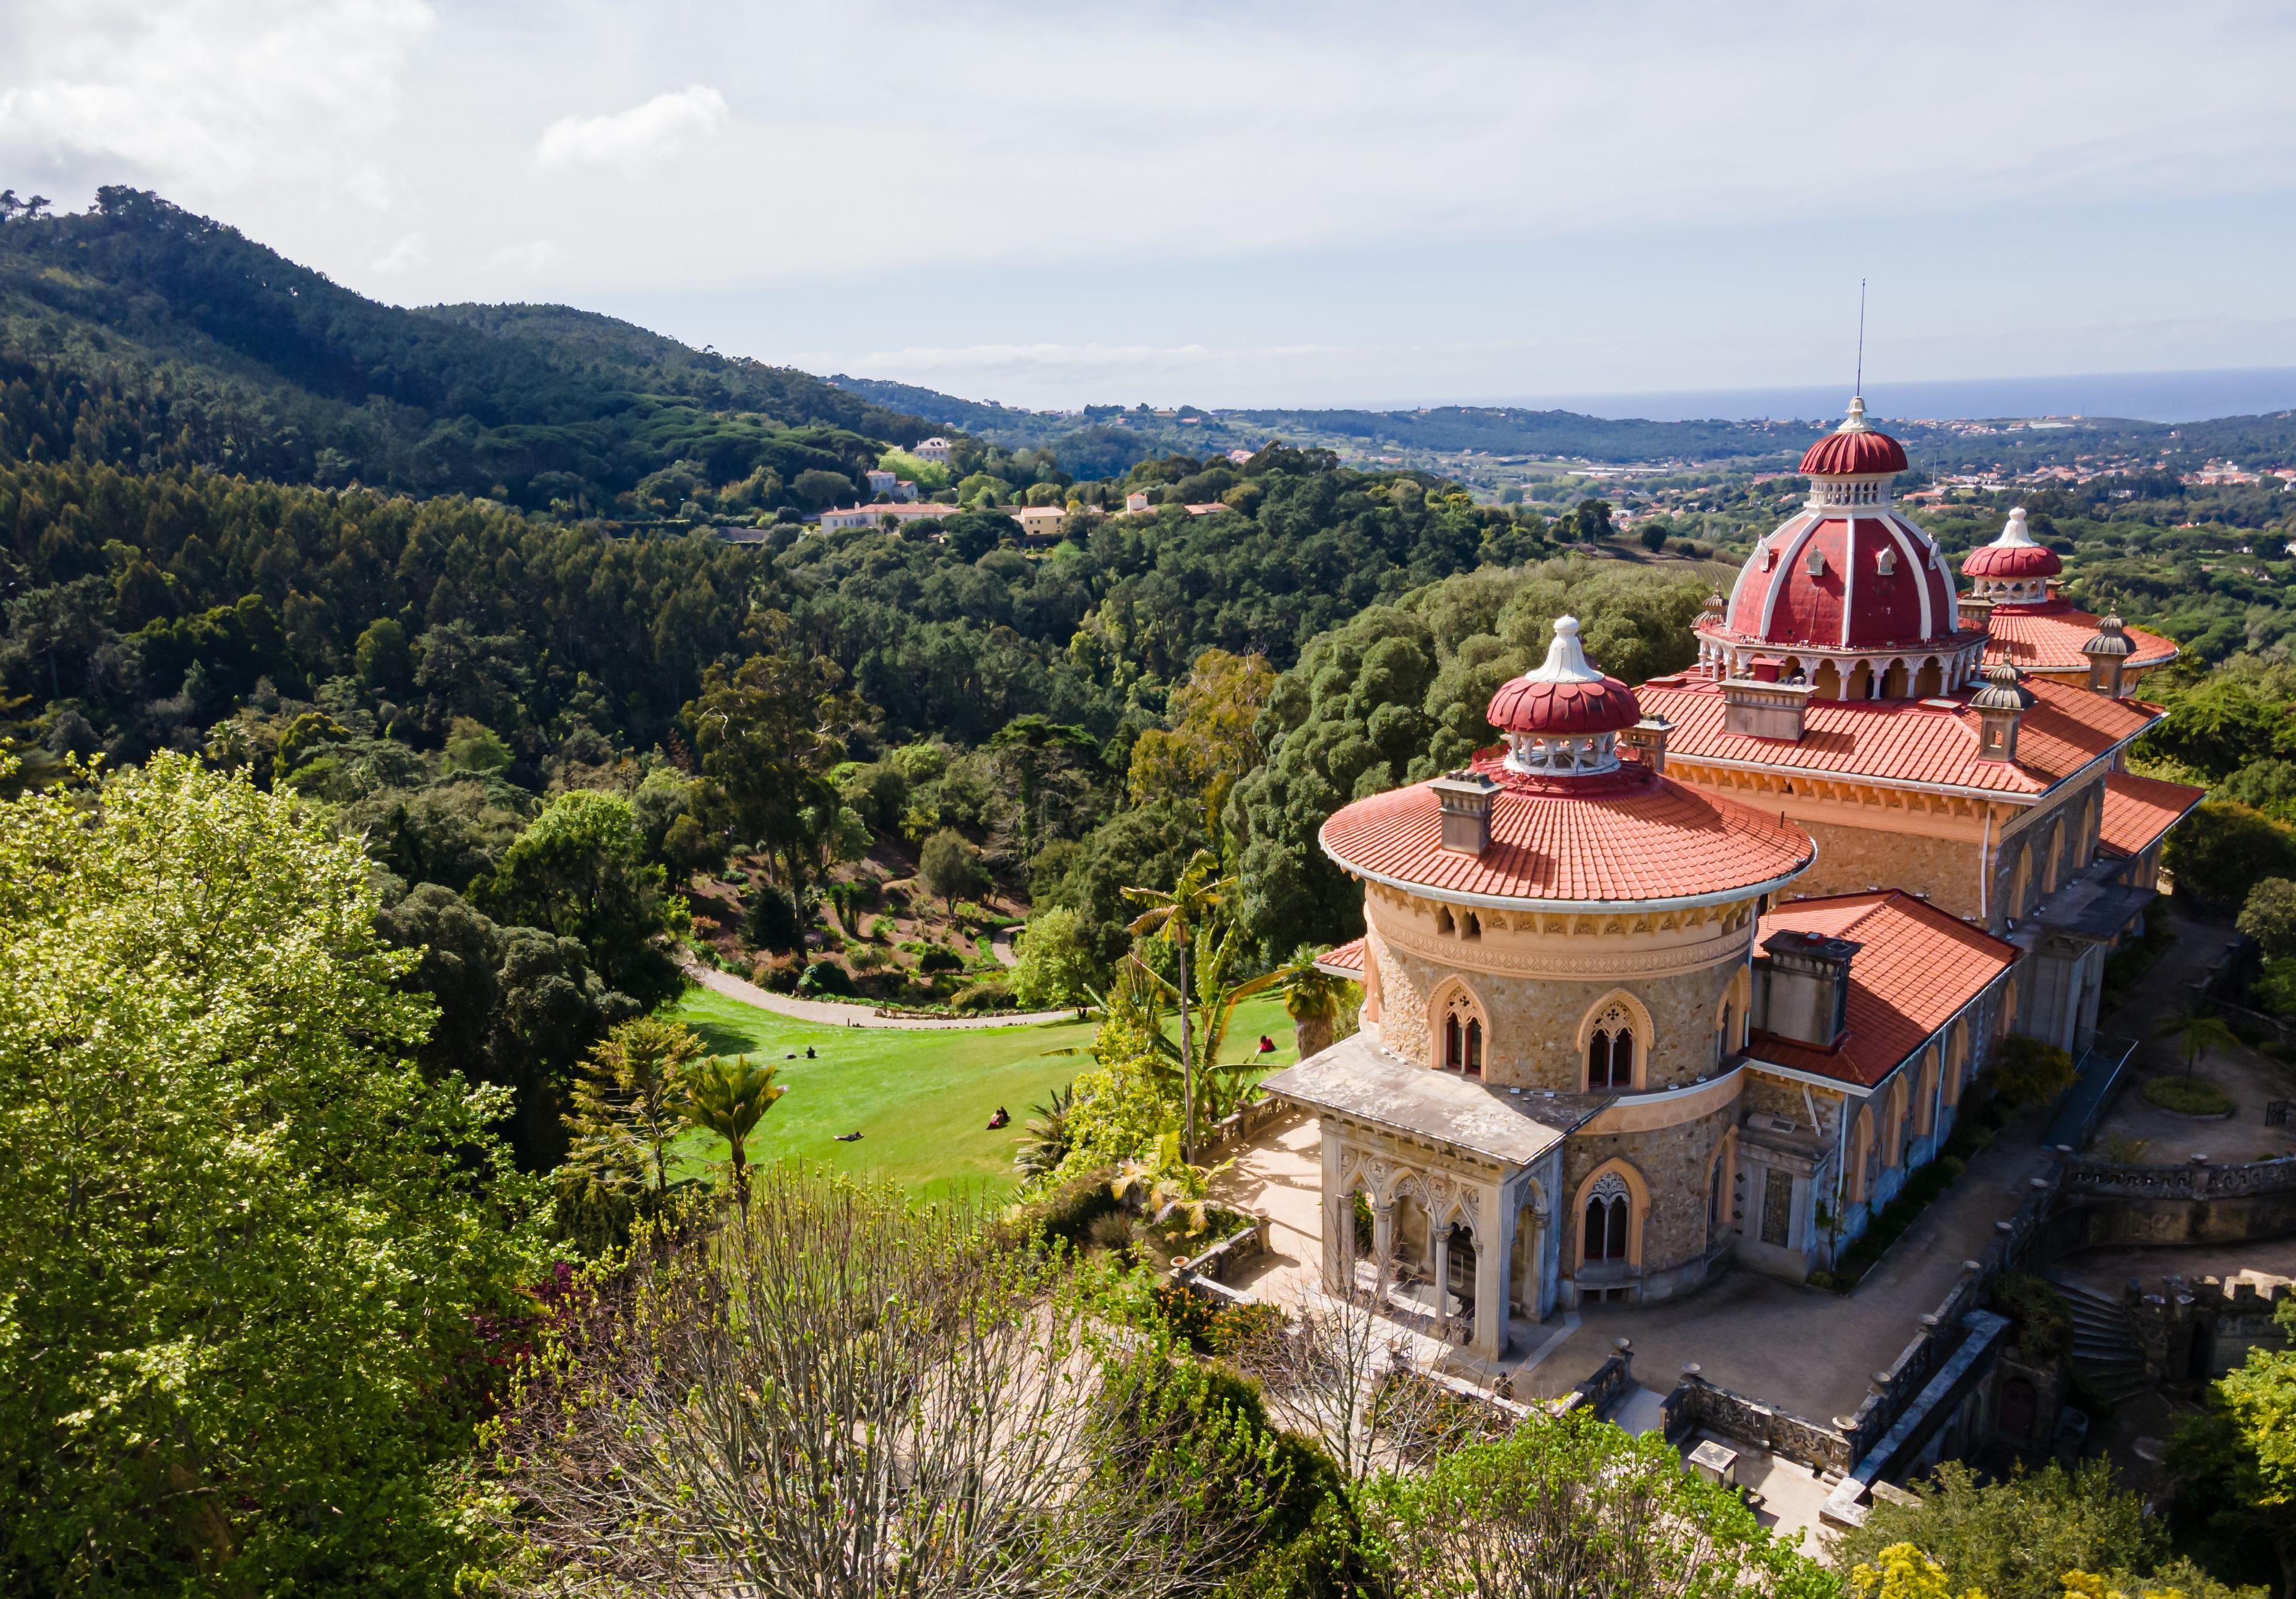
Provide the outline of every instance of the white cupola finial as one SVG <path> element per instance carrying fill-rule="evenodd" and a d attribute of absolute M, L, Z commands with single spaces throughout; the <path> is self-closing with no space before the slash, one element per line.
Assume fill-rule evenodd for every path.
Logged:
<path fill-rule="evenodd" d="M 1553 629 L 1554 636 L 1546 660 L 1540 667 L 1524 674 L 1529 681 L 1543 683 L 1588 683 L 1601 681 L 1603 675 L 1587 661 L 1579 639 L 1579 626 L 1575 618 L 1567 615 L 1555 619 Z"/>
<path fill-rule="evenodd" d="M 2021 505 L 2011 510 L 2003 532 L 1994 542 L 1997 545 L 2005 547 L 2035 547 L 2029 530 L 2026 508 Z"/>
<path fill-rule="evenodd" d="M 1845 434 L 1866 432 L 1872 430 L 1866 418 L 1866 408 L 1862 397 L 1854 396 L 1849 404 L 1845 419 L 1837 429 L 1837 432 Z"/>

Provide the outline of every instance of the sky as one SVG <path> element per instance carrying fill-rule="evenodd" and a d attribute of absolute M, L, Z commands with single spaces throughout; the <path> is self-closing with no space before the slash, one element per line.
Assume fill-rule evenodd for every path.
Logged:
<path fill-rule="evenodd" d="M 716 0 L 39 0 L 0 6 L 0 184 L 78 209 L 102 183 L 144 186 L 390 302 L 557 300 L 626 317 L 695 344 L 820 372 L 893 378 L 1005 404 L 1390 405 L 1849 385 L 1856 368 L 1860 279 L 1867 280 L 1867 385 L 2296 365 L 2296 8 L 2283 4 L 890 4 Z"/>

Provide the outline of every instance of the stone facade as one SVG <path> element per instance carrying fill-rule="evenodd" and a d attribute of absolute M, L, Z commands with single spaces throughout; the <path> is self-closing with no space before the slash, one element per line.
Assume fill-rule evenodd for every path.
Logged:
<path fill-rule="evenodd" d="M 1586 1092 L 1588 1035 L 1614 1003 L 1635 1035 L 1635 1087 L 1643 1091 L 1678 1087 L 1715 1073 L 1721 1056 L 1745 1037 L 1747 977 L 1757 908 L 1751 900 L 1665 917 L 1512 917 L 1488 912 L 1471 939 L 1456 931 L 1462 919 L 1437 902 L 1380 890 L 1366 898 L 1367 965 L 1376 963 L 1376 1004 L 1366 1012 L 1390 1050 L 1439 1066 L 1440 1015 L 1456 996 L 1482 1024 L 1483 1077 L 1489 1084 L 1559 1093 Z"/>

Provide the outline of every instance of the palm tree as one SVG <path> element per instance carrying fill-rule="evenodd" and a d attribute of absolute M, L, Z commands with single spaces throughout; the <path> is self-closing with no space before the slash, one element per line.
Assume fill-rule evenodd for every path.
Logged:
<path fill-rule="evenodd" d="M 777 1068 L 773 1065 L 758 1066 L 747 1056 L 733 1059 L 713 1057 L 686 1073 L 676 1108 L 687 1122 L 724 1137 L 728 1144 L 734 1186 L 744 1222 L 748 1215 L 746 1140 L 761 1119 L 787 1090 L 773 1082 Z"/>
<path fill-rule="evenodd" d="M 1046 1102 L 1031 1107 L 1033 1119 L 1025 1126 L 1021 1145 L 1015 1157 L 1015 1164 L 1028 1176 L 1040 1176 L 1054 1170 L 1069 1152 L 1071 1144 L 1066 1123 L 1074 1084 L 1053 1089 Z"/>
<path fill-rule="evenodd" d="M 1332 1044 L 1344 983 L 1316 964 L 1318 952 L 1304 944 L 1296 950 L 1291 961 L 1276 972 L 1275 980 L 1282 992 L 1284 1010 L 1294 1024 L 1298 1058 L 1303 1062 Z"/>
<path fill-rule="evenodd" d="M 2212 1050 L 2235 1048 L 2241 1041 L 2223 1019 L 2210 1013 L 2198 1010 L 2169 1018 L 2156 1031 L 2154 1037 L 2177 1036 L 2187 1080 L 2192 1077 L 2197 1062 Z"/>
<path fill-rule="evenodd" d="M 1170 891 L 1129 887 L 1123 890 L 1124 897 L 1146 907 L 1128 927 L 1136 937 L 1159 937 L 1174 947 L 1177 957 L 1181 1060 L 1183 1070 L 1185 1155 L 1193 1151 L 1195 1136 L 1194 1054 L 1192 1047 L 1190 992 L 1190 947 L 1199 930 L 1213 916 L 1234 884 L 1234 878 L 1218 876 L 1218 860 L 1208 850 L 1198 849 Z"/>

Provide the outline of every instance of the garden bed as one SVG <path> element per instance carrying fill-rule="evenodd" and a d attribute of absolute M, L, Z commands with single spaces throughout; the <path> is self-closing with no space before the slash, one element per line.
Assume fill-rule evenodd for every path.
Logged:
<path fill-rule="evenodd" d="M 2167 1115 L 2194 1120 L 2227 1120 L 2236 1113 L 2235 1103 L 2219 1088 L 2204 1079 L 2174 1077 L 2156 1077 L 2146 1081 L 2139 1090 L 2141 1098 L 2152 1108 Z"/>

